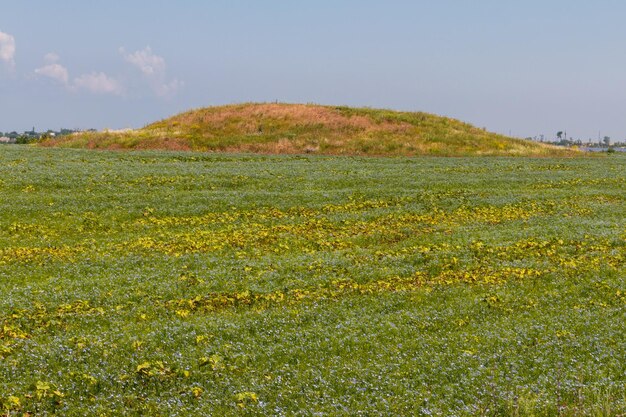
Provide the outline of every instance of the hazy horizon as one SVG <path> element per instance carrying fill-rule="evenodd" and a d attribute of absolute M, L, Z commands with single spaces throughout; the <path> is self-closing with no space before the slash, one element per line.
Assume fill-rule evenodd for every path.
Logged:
<path fill-rule="evenodd" d="M 596 139 L 600 134 L 622 142 L 626 136 L 626 121 L 622 115 L 626 107 L 625 80 L 626 53 L 621 44 L 626 31 L 621 21 L 626 5 L 608 0 L 591 3 L 579 1 L 531 1 L 513 4 L 489 0 L 472 3 L 448 0 L 438 2 L 412 1 L 304 1 L 295 3 L 276 0 L 262 2 L 245 1 L 183 2 L 149 1 L 90 3 L 75 0 L 51 3 L 40 1 L 11 2 L 3 6 L 0 23 L 0 132 L 68 128 L 135 128 L 192 108 L 241 102 L 274 101 L 358 106 L 433 113 L 453 117 L 496 132 L 521 137 L 542 135 L 551 140 L 559 130 L 576 139 Z"/>

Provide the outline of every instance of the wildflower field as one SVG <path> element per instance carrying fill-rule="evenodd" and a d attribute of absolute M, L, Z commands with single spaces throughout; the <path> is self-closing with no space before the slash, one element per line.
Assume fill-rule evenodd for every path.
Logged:
<path fill-rule="evenodd" d="M 219 415 L 519 415 L 608 416 L 626 414 L 626 156 L 564 159 L 492 158 L 379 158 L 211 154 L 152 151 L 119 152 L 3 146 L 0 157 L 0 416 Z"/>

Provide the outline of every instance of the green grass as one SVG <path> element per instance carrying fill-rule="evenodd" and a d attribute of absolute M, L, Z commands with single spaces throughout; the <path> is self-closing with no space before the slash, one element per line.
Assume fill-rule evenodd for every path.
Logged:
<path fill-rule="evenodd" d="M 499 135 L 454 119 L 421 112 L 402 112 L 378 109 L 277 103 L 248 103 L 192 110 L 151 124 L 141 129 L 117 132 L 86 132 L 46 141 L 45 146 L 106 149 L 161 149 L 227 152 L 251 152 L 267 154 L 302 154 L 306 153 L 334 155 L 405 156 L 427 155 L 432 156 L 531 156 L 540 157 L 581 155 L 578 151 Z"/>
<path fill-rule="evenodd" d="M 380 158 L 214 154 L 147 151 L 133 153 L 2 146 L 0 154 L 0 408 L 5 415 L 409 415 L 613 416 L 626 413 L 626 266 L 626 157 L 618 155 L 602 158 L 551 159 L 489 158 Z"/>

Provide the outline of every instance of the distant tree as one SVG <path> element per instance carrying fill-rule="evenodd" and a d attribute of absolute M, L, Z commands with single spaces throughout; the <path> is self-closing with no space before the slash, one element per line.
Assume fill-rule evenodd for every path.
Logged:
<path fill-rule="evenodd" d="M 16 139 L 16 143 L 19 144 L 28 144 L 38 142 L 40 139 L 40 137 L 27 134 L 21 134 L 23 135 L 19 135 Z"/>
<path fill-rule="evenodd" d="M 556 145 L 563 146 L 571 146 L 573 142 L 570 140 L 564 139 L 559 140 L 561 141 L 556 142 Z"/>
<path fill-rule="evenodd" d="M 19 144 L 27 144 L 31 142 L 31 137 L 27 135 L 21 135 L 16 138 L 16 143 Z"/>
<path fill-rule="evenodd" d="M 603 142 L 607 147 L 611 145 L 610 144 L 611 140 L 609 136 L 604 136 L 603 138 Z"/>
<path fill-rule="evenodd" d="M 560 141 L 561 140 L 563 135 L 563 131 L 558 131 L 557 133 L 557 137 Z"/>

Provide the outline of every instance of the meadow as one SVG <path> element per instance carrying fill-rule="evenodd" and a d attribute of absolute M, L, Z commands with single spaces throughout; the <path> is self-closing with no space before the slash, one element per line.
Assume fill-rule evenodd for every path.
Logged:
<path fill-rule="evenodd" d="M 0 411 L 5 416 L 101 416 L 278 415 L 292 416 L 417 415 L 610 416 L 626 414 L 626 156 L 563 158 L 469 158 L 407 157 L 381 158 L 299 155 L 254 155 L 151 151 L 118 152 L 3 146 L 0 150 Z"/>

